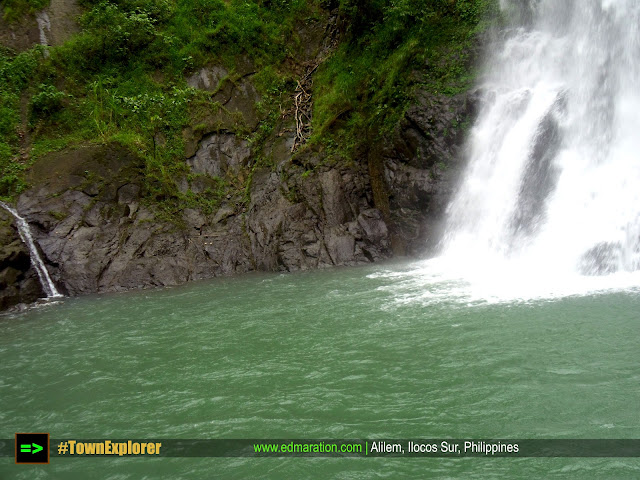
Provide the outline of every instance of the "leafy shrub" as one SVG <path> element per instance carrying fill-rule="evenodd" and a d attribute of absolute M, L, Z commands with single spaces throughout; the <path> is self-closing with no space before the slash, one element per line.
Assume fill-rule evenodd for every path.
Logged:
<path fill-rule="evenodd" d="M 31 99 L 31 113 L 32 119 L 50 115 L 60 110 L 63 104 L 63 100 L 66 96 L 66 94 L 58 90 L 52 85 L 39 84 L 38 91 Z"/>
<path fill-rule="evenodd" d="M 85 56 L 93 61 L 88 66 L 94 69 L 102 69 L 104 63 L 123 62 L 128 65 L 130 59 L 146 46 L 152 42 L 156 34 L 155 25 L 156 20 L 146 12 L 121 10 L 118 6 L 107 1 L 102 1 L 88 12 L 81 19 L 81 24 L 87 32 L 84 40 Z"/>
<path fill-rule="evenodd" d="M 37 47 L 33 49 L 19 54 L 15 56 L 11 56 L 6 52 L 0 51 L 0 91 L 9 92 L 17 92 L 25 88 L 32 79 L 40 58 L 42 58 L 41 47 Z"/>

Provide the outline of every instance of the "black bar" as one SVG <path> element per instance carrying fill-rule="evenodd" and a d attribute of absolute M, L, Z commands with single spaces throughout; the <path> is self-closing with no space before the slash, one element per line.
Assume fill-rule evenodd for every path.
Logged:
<path fill-rule="evenodd" d="M 136 456 L 145 457 L 254 457 L 258 458 L 317 457 L 337 458 L 342 457 L 372 458 L 381 457 L 430 457 L 434 458 L 491 457 L 511 457 L 515 458 L 540 457 L 640 457 L 640 439 L 165 439 L 85 439 L 51 439 L 51 457 L 65 458 L 98 457 L 109 457 L 116 458 Z M 162 443 L 160 454 L 143 455 L 71 454 L 58 454 L 59 444 L 70 440 L 85 443 L 101 443 L 108 440 L 114 443 L 136 442 L 141 443 Z M 15 450 L 14 439 L 0 439 L 0 457 L 13 457 Z M 266 445 L 278 445 L 277 452 L 256 451 L 265 448 L 273 448 Z"/>

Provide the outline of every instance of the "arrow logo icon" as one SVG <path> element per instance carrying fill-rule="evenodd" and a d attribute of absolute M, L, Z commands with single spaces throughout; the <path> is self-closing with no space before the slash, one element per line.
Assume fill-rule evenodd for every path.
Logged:
<path fill-rule="evenodd" d="M 43 450 L 43 447 L 37 444 L 33 443 L 31 444 L 21 444 L 20 447 L 20 451 L 24 453 L 29 453 L 34 454 L 38 453 Z"/>
<path fill-rule="evenodd" d="M 15 464 L 49 464 L 50 442 L 49 433 L 16 433 L 14 445 L 15 451 Z"/>

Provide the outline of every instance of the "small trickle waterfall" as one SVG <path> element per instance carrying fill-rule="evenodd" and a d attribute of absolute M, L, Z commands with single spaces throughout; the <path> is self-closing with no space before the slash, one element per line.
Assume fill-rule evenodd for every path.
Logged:
<path fill-rule="evenodd" d="M 38 251 L 33 240 L 29 226 L 25 219 L 20 216 L 17 211 L 0 201 L 0 207 L 8 211 L 15 219 L 19 234 L 22 240 L 28 247 L 32 261 L 38 275 L 44 291 L 48 298 L 63 297 L 56 288 Z"/>
<path fill-rule="evenodd" d="M 51 29 L 51 23 L 50 18 L 48 14 L 44 9 L 36 14 L 36 20 L 39 30 L 40 44 L 44 46 L 43 55 L 48 58 L 50 54 L 48 50 L 49 42 L 48 35 L 50 35 Z"/>
<path fill-rule="evenodd" d="M 39 29 L 40 44 L 44 46 L 49 46 L 49 41 L 47 35 L 51 30 L 51 23 L 50 18 L 47 12 L 43 10 L 43 11 L 37 13 L 36 17 L 36 21 Z"/>
<path fill-rule="evenodd" d="M 568 273 L 590 276 L 639 271 L 640 267 L 640 3 L 636 0 L 501 0 L 501 7 L 514 24 L 491 53 L 483 86 L 485 101 L 469 141 L 469 164 L 458 193 L 448 208 L 448 222 L 442 242 L 443 258 L 455 258 L 458 264 L 490 266 L 500 262 L 518 266 L 521 276 L 530 271 L 545 272 L 547 276 Z"/>

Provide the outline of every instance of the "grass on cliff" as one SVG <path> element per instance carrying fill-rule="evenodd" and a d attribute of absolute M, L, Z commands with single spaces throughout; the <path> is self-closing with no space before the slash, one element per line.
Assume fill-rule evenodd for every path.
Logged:
<path fill-rule="evenodd" d="M 22 94 L 28 87 L 42 55 L 41 51 L 37 48 L 13 57 L 8 51 L 0 48 L 0 197 L 6 199 L 23 191 L 26 187 L 24 180 L 24 172 L 28 167 L 30 163 L 25 151 L 20 147 L 24 144 L 25 131 L 20 128 L 21 118 L 21 100 Z"/>
<path fill-rule="evenodd" d="M 331 58 L 319 71 L 315 79 L 316 97 L 314 108 L 314 141 L 327 145 L 344 157 L 351 158 L 359 146 L 366 142 L 373 142 L 393 130 L 410 101 L 415 88 L 422 88 L 434 94 L 454 95 L 468 90 L 475 78 L 475 56 L 477 52 L 478 35 L 487 29 L 492 22 L 499 18 L 498 0 L 341 0 L 340 9 L 347 25 L 346 39 Z"/>
<path fill-rule="evenodd" d="M 50 2 L 50 0 L 3 0 L 1 13 L 4 20 L 10 23 L 17 21 L 27 15 L 33 15 L 47 6 Z"/>
<path fill-rule="evenodd" d="M 301 0 L 192 0 L 177 2 L 162 0 L 80 0 L 85 11 L 80 20 L 82 31 L 60 47 L 48 48 L 48 56 L 40 46 L 18 55 L 6 49 L 0 52 L 0 197 L 9 198 L 18 194 L 26 187 L 23 172 L 35 158 L 49 151 L 77 143 L 118 141 L 142 155 L 146 162 L 146 195 L 151 202 L 170 212 L 188 206 L 211 207 L 211 199 L 180 192 L 175 179 L 188 174 L 184 158 L 182 130 L 189 122 L 192 109 L 208 107 L 212 95 L 187 88 L 186 77 L 201 67 L 212 64 L 222 64 L 232 73 L 239 58 L 248 60 L 257 69 L 258 89 L 262 88 L 264 117 L 269 121 L 276 89 L 284 89 L 285 76 L 279 70 L 279 65 L 296 54 L 301 44 L 295 33 L 295 25 L 318 13 L 314 3 Z M 272 122 L 267 122 L 256 135 L 264 137 Z M 32 2 L 37 0 L 11 0 Z"/>
<path fill-rule="evenodd" d="M 262 119 L 255 132 L 242 131 L 258 152 L 277 124 L 283 102 L 290 102 L 296 83 L 291 68 L 304 44 L 297 32 L 311 18 L 328 17 L 328 10 L 337 11 L 342 41 L 331 57 L 316 71 L 314 78 L 313 142 L 339 153 L 342 158 L 351 158 L 358 147 L 392 130 L 409 102 L 414 88 L 419 86 L 438 93 L 454 94 L 468 88 L 473 77 L 470 60 L 475 35 L 485 27 L 484 19 L 497 8 L 495 0 L 145 0 L 79 0 L 85 12 L 80 19 L 81 32 L 59 47 L 47 49 L 48 56 L 40 46 L 20 54 L 0 48 L 0 198 L 13 198 L 27 187 L 24 173 L 38 156 L 77 143 L 118 141 L 145 158 L 145 194 L 148 201 L 170 216 L 187 206 L 212 210 L 227 189 L 242 190 L 242 186 L 223 181 L 209 195 L 197 195 L 179 188 L 177 180 L 189 174 L 184 157 L 183 128 L 192 121 L 194 110 L 212 108 L 212 94 L 188 88 L 185 78 L 205 65 L 221 64 L 232 74 L 238 62 L 247 60 L 256 68 L 255 83 L 263 99 L 257 107 Z M 9 0 L 6 6 L 29 5 L 36 7 L 42 0 Z"/>

